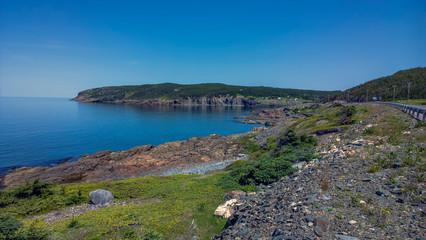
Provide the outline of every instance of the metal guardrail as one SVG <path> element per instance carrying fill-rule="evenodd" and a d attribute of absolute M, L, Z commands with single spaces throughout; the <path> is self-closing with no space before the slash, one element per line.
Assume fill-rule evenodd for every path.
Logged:
<path fill-rule="evenodd" d="M 381 102 L 381 104 L 385 104 L 390 105 L 402 110 L 402 111 L 407 113 L 414 118 L 420 121 L 426 121 L 426 106 L 414 105 L 407 105 L 398 103 L 386 102 Z"/>

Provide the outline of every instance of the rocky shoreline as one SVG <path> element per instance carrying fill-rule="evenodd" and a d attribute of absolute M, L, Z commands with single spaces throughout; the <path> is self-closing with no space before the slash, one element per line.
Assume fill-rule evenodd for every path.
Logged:
<path fill-rule="evenodd" d="M 113 181 L 117 180 L 156 175 L 186 174 L 203 173 L 224 168 L 228 164 L 244 157 L 245 146 L 238 143 L 238 140 L 250 133 L 225 136 L 213 135 L 206 137 L 196 137 L 183 141 L 168 142 L 157 146 L 149 145 L 139 146 L 126 151 L 112 152 L 108 150 L 95 153 L 91 155 L 85 155 L 76 161 L 68 161 L 53 167 L 23 167 L 15 169 L 3 177 L 0 184 L 2 187 L 9 188 L 18 186 L 28 181 L 33 181 L 36 179 L 43 181 L 51 181 L 60 183 Z"/>
<path fill-rule="evenodd" d="M 119 180 L 139 177 L 181 174 L 202 174 L 223 169 L 232 162 L 246 158 L 241 156 L 245 151 L 245 145 L 237 143 L 240 139 L 247 136 L 266 129 L 262 127 L 255 127 L 252 132 L 225 136 L 213 135 L 206 137 L 194 137 L 185 141 L 168 142 L 158 146 L 148 145 L 140 146 L 124 151 L 112 152 L 108 150 L 97 152 L 91 155 L 85 154 L 76 160 L 69 160 L 52 167 L 24 167 L 16 168 L 0 177 L 0 187 L 7 189 L 21 185 L 28 181 L 38 179 L 42 181 L 52 181 L 58 183 L 75 183 Z M 281 126 L 288 126 L 293 120 L 304 116 L 293 112 L 288 107 L 259 110 L 255 110 L 243 118 L 250 118 L 261 119 L 262 124 L 269 126 L 275 125 L 279 122 Z M 269 107 L 277 103 L 273 100 L 265 100 Z M 299 106 L 304 104 L 294 102 L 291 106 Z M 75 98 L 76 101 L 84 101 L 88 100 Z"/>

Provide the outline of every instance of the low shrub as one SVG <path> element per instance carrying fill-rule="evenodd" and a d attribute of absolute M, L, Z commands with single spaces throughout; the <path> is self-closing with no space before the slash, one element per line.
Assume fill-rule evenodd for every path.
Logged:
<path fill-rule="evenodd" d="M 40 179 L 37 179 L 33 182 L 28 182 L 25 184 L 16 188 L 13 194 L 18 198 L 28 198 L 34 196 L 40 196 L 45 197 L 49 195 L 52 195 L 51 187 L 55 185 L 53 182 L 42 182 L 38 180 Z"/>
<path fill-rule="evenodd" d="M 426 127 L 426 121 L 417 121 L 415 125 L 416 128 Z"/>
<path fill-rule="evenodd" d="M 27 225 L 18 220 L 15 216 L 10 213 L 0 213 L 0 239 L 8 239 L 10 240 L 17 239 L 15 240 L 26 239 L 43 240 L 48 239 L 51 233 L 47 228 L 46 225 L 37 220 L 29 222 Z"/>
<path fill-rule="evenodd" d="M 381 170 L 381 167 L 379 165 L 375 164 L 372 164 L 367 167 L 367 172 L 371 173 L 375 173 Z"/>
<path fill-rule="evenodd" d="M 316 157 L 315 152 L 315 147 L 317 144 L 317 139 L 311 136 L 305 134 L 301 135 L 297 135 L 293 129 L 288 129 L 281 133 L 278 139 L 271 137 L 267 139 L 268 144 L 260 148 L 256 151 L 252 153 L 249 161 L 236 161 L 225 169 L 230 171 L 229 175 L 224 175 L 219 182 L 220 186 L 234 188 L 239 185 L 250 185 L 269 184 L 279 180 L 283 177 L 291 174 L 295 171 L 292 167 L 292 162 L 303 161 L 309 161 Z M 244 142 L 250 142 L 247 138 Z"/>
<path fill-rule="evenodd" d="M 239 140 L 238 143 L 245 145 L 248 153 L 252 153 L 255 152 L 259 150 L 260 146 L 257 145 L 255 140 L 248 136 L 249 137 L 245 137 Z"/>
<path fill-rule="evenodd" d="M 23 226 L 23 223 L 17 219 L 10 213 L 0 213 L 0 239 L 13 239 L 13 238 L 17 233 L 19 229 Z"/>
<path fill-rule="evenodd" d="M 339 119 L 336 123 L 338 125 L 349 125 L 355 123 L 355 120 L 352 118 L 356 115 L 357 111 L 355 106 L 347 106 L 345 107 L 344 107 L 335 115 L 340 118 Z"/>
<path fill-rule="evenodd" d="M 262 157 L 260 158 L 249 162 L 240 168 L 235 170 L 231 172 L 231 176 L 237 179 L 238 183 L 244 185 L 248 185 L 269 184 L 277 181 L 283 177 L 291 174 L 295 171 L 292 167 L 291 163 L 278 158 L 266 157 Z"/>
<path fill-rule="evenodd" d="M 373 127 L 368 128 L 364 129 L 363 134 L 366 135 L 373 135 L 375 131 L 375 128 Z"/>

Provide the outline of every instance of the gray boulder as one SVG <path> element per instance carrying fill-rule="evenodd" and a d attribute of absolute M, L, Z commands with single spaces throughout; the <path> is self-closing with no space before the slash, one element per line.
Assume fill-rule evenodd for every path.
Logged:
<path fill-rule="evenodd" d="M 114 197 L 112 193 L 108 191 L 101 189 L 97 189 L 97 190 L 90 192 L 90 194 L 89 195 L 93 203 L 97 205 L 99 204 L 103 204 L 108 202 L 114 200 Z"/>

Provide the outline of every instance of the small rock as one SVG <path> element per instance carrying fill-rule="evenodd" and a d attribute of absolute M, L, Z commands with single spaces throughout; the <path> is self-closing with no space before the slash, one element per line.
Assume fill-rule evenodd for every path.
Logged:
<path fill-rule="evenodd" d="M 401 162 L 399 161 L 398 161 L 394 162 L 394 164 L 392 166 L 392 168 L 401 168 L 402 166 Z"/>
<path fill-rule="evenodd" d="M 322 196 L 322 199 L 327 201 L 332 199 L 332 197 L 326 194 Z"/>
<path fill-rule="evenodd" d="M 90 192 L 89 197 L 90 195 L 91 200 L 95 205 L 107 203 L 108 202 L 114 200 L 114 198 L 113 194 L 109 191 L 101 189 L 97 189 L 97 190 Z"/>
<path fill-rule="evenodd" d="M 314 229 L 315 234 L 320 237 L 324 235 L 324 231 L 318 226 L 317 225 Z"/>
<path fill-rule="evenodd" d="M 400 195 L 401 193 L 402 195 L 402 191 L 403 192 L 401 188 L 395 188 L 391 190 L 391 193 Z"/>
<path fill-rule="evenodd" d="M 362 200 L 360 200 L 359 203 L 362 204 L 366 204 L 366 202 Z"/>
<path fill-rule="evenodd" d="M 291 166 L 293 167 L 293 168 L 298 170 L 302 170 L 306 165 L 306 162 L 300 162 Z"/>
<path fill-rule="evenodd" d="M 376 195 L 381 196 L 385 194 L 381 191 L 376 191 Z"/>
<path fill-rule="evenodd" d="M 320 219 L 316 219 L 315 224 L 317 226 L 321 228 L 324 232 L 328 230 L 328 225 L 329 225 L 327 221 Z"/>
<path fill-rule="evenodd" d="M 307 202 L 310 203 L 314 202 L 315 201 L 319 201 L 316 196 L 318 195 L 316 194 L 311 194 L 313 195 L 308 195 L 307 198 Z"/>
<path fill-rule="evenodd" d="M 273 233 L 272 236 L 280 236 L 284 234 L 283 231 L 282 231 L 278 228 L 276 228 Z"/>
<path fill-rule="evenodd" d="M 335 234 L 335 237 L 340 240 L 360 240 L 356 237 L 348 236 L 345 235 Z"/>
<path fill-rule="evenodd" d="M 240 237 L 244 236 L 248 233 L 248 229 L 244 227 L 238 231 L 237 236 Z"/>
<path fill-rule="evenodd" d="M 349 221 L 349 224 L 353 225 L 357 223 L 358 222 L 354 220 L 350 220 L 352 221 Z"/>
<path fill-rule="evenodd" d="M 314 225 L 313 222 L 308 222 L 308 226 L 311 227 Z"/>
<path fill-rule="evenodd" d="M 305 220 L 308 222 L 314 222 L 315 220 L 315 218 L 313 216 L 309 215 L 307 216 L 306 216 Z"/>

